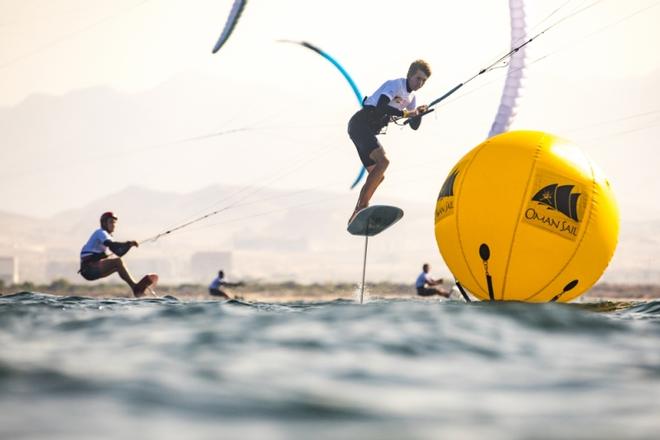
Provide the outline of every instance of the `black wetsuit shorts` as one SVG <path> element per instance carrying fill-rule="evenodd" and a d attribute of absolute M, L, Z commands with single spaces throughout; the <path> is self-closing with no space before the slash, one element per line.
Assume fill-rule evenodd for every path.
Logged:
<path fill-rule="evenodd" d="M 417 294 L 420 296 L 430 296 L 435 295 L 439 293 L 437 289 L 424 287 L 423 286 L 421 287 L 417 287 Z"/>
<path fill-rule="evenodd" d="M 368 156 L 376 149 L 383 147 L 375 136 L 380 132 L 384 125 L 374 119 L 374 114 L 375 108 L 371 107 L 364 107 L 353 115 L 348 124 L 348 134 L 355 145 L 361 161 L 366 169 L 376 163 Z"/>
<path fill-rule="evenodd" d="M 80 269 L 79 272 L 83 278 L 89 281 L 97 280 L 103 276 L 100 266 L 100 261 L 108 257 L 104 254 L 91 254 L 81 259 Z"/>
<path fill-rule="evenodd" d="M 218 296 L 228 298 L 230 297 L 223 291 L 218 289 L 210 288 L 209 289 L 209 294 L 213 296 Z"/>

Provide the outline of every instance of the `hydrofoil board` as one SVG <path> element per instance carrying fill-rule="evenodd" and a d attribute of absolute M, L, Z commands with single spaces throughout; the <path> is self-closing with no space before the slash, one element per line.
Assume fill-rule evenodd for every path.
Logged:
<path fill-rule="evenodd" d="M 375 236 L 391 226 L 402 218 L 404 213 L 402 209 L 394 206 L 382 205 L 373 205 L 359 211 L 351 223 L 348 225 L 347 230 L 351 235 L 368 236 Z"/>

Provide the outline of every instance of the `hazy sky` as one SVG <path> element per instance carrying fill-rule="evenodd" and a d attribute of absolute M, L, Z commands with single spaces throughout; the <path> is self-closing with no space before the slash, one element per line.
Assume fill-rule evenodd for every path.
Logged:
<path fill-rule="evenodd" d="M 216 183 L 246 185 L 260 184 L 290 189 L 318 188 L 357 197 L 346 189 L 360 167 L 344 126 L 357 106 L 349 87 L 330 64 L 303 48 L 277 43 L 277 39 L 308 40 L 334 55 L 347 67 L 365 95 L 371 93 L 385 80 L 405 75 L 409 62 L 425 57 L 435 72 L 419 94 L 418 102 L 429 102 L 506 52 L 509 44 L 508 0 L 436 1 L 250 0 L 231 39 L 215 56 L 210 53 L 234 0 L 112 0 L 0 0 L 0 110 L 20 109 L 35 93 L 64 98 L 83 89 L 104 87 L 135 100 L 163 98 L 159 111 L 145 121 L 141 131 L 120 133 L 124 140 L 98 151 L 88 145 L 86 155 L 74 155 L 62 147 L 55 159 L 42 153 L 31 162 L 13 166 L 21 177 L 2 184 L 2 210 L 42 216 L 72 208 L 132 184 L 167 191 L 187 192 Z M 529 0 L 527 20 L 532 34 L 579 9 L 586 8 L 541 36 L 529 46 L 524 95 L 512 128 L 545 130 L 575 140 L 602 167 L 613 182 L 625 219 L 660 218 L 660 209 L 650 202 L 660 191 L 657 175 L 660 103 L 660 2 L 655 0 L 608 1 L 558 0 Z M 433 202 L 447 173 L 460 157 L 485 138 L 497 108 L 506 69 L 498 69 L 473 82 L 426 121 L 418 133 L 392 126 L 382 141 L 393 163 L 375 201 L 381 203 L 393 197 Z M 144 152 L 147 147 L 224 130 L 258 128 L 186 144 L 163 151 Z M 80 166 L 100 174 L 110 171 L 98 165 L 98 156 L 111 155 L 116 147 L 121 157 L 105 160 L 115 178 L 98 186 L 93 173 L 81 173 Z M 54 160 L 61 161 L 57 180 L 39 172 Z M 78 175 L 86 184 L 74 193 L 66 175 Z M 97 107 L 108 110 L 103 119 L 113 122 L 112 104 L 99 98 Z M 65 144 L 66 130 L 51 133 L 53 144 Z M 149 163 L 142 173 L 120 163 Z M 12 157 L 11 147 L 3 143 L 3 158 Z M 39 122 L 24 129 L 40 131 Z"/>

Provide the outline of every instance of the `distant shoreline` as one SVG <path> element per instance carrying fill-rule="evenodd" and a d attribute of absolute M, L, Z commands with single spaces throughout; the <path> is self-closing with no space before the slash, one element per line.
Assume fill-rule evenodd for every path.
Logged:
<path fill-rule="evenodd" d="M 356 298 L 359 293 L 359 286 L 355 283 L 322 283 L 302 284 L 294 282 L 268 283 L 256 282 L 244 286 L 225 289 L 226 293 L 234 298 L 245 300 L 282 302 L 287 301 L 312 301 Z M 72 284 L 62 280 L 58 280 L 48 284 L 39 285 L 28 282 L 0 288 L 0 295 L 7 295 L 25 291 L 45 293 L 61 296 L 78 296 L 100 298 L 132 298 L 131 292 L 125 284 Z M 660 298 L 660 285 L 648 284 L 622 284 L 600 283 L 579 298 L 583 300 L 615 299 L 624 300 L 646 300 Z M 164 284 L 157 287 L 156 292 L 158 296 L 169 295 L 184 299 L 211 300 L 217 298 L 208 294 L 207 286 L 199 284 L 190 284 L 170 285 Z M 367 293 L 374 297 L 397 298 L 417 297 L 412 286 L 408 284 L 385 282 L 367 283 Z"/>

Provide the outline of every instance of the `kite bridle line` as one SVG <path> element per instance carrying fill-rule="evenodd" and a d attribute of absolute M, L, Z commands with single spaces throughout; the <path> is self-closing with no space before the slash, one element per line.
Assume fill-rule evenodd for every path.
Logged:
<path fill-rule="evenodd" d="M 509 59 L 521 49 L 525 47 L 534 41 L 539 37 L 568 19 L 577 15 L 603 1 L 604 0 L 595 0 L 594 2 L 564 17 L 535 34 L 531 37 L 527 39 L 522 43 L 514 47 L 508 52 L 486 67 L 480 70 L 471 77 L 455 86 L 440 97 L 432 101 L 428 105 L 429 109 L 433 107 L 452 95 L 464 86 L 483 74 L 491 71 L 500 67 L 499 64 Z M 410 123 L 410 119 L 407 119 L 402 125 L 406 125 Z M 431 112 L 428 111 L 418 116 L 422 117 Z"/>
<path fill-rule="evenodd" d="M 185 223 L 160 233 L 152 237 L 143 240 L 138 243 L 140 244 L 151 242 L 156 242 L 160 238 L 198 222 L 215 215 L 226 210 L 230 209 L 233 205 L 230 205 L 209 213 Z"/>
<path fill-rule="evenodd" d="M 265 189 L 267 185 L 289 175 L 297 170 L 306 166 L 312 161 L 318 159 L 318 154 L 293 165 L 289 170 L 287 170 L 279 173 L 265 180 L 260 186 L 254 187 L 245 187 L 215 202 L 214 205 L 227 201 L 225 206 L 170 228 L 149 238 L 140 241 L 139 244 L 156 241 L 160 238 L 187 227 L 223 212 L 249 203 L 246 200 Z M 321 148 L 320 154 L 326 154 L 335 146 L 329 144 Z M 231 201 L 228 200 L 235 199 Z"/>
<path fill-rule="evenodd" d="M 433 107 L 452 95 L 464 86 L 483 74 L 500 67 L 497 65 L 511 57 L 521 49 L 529 44 L 552 27 L 551 26 L 530 38 L 520 45 L 514 48 L 504 55 L 488 66 L 482 69 L 476 74 L 455 86 L 440 97 L 432 101 L 428 105 L 428 111 L 427 111 L 418 116 L 422 117 L 431 112 Z M 406 125 L 410 123 L 410 119 L 408 119 L 402 124 Z"/>

